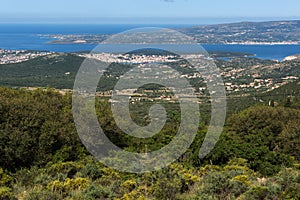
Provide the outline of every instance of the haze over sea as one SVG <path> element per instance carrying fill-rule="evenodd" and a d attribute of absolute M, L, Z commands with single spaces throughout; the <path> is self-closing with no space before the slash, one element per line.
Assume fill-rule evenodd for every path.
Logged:
<path fill-rule="evenodd" d="M 0 24 L 0 48 L 11 50 L 39 50 L 59 52 L 66 52 L 89 51 L 97 46 L 94 44 L 47 44 L 54 39 L 37 36 L 37 34 L 114 34 L 135 28 L 148 27 L 154 27 L 177 28 L 192 26 L 193 25 L 165 25 L 167 24 L 159 25 L 156 24 L 152 25 L 135 25 L 131 24 L 127 25 L 119 25 L 115 24 L 111 25 L 88 25 L 84 24 L 76 25 L 66 25 L 60 24 L 56 25 L 52 24 Z M 208 51 L 220 51 L 243 52 L 254 54 L 256 58 L 276 60 L 282 60 L 287 56 L 296 54 L 300 54 L 300 45 L 227 45 L 217 44 L 213 45 L 207 44 L 202 46 Z"/>

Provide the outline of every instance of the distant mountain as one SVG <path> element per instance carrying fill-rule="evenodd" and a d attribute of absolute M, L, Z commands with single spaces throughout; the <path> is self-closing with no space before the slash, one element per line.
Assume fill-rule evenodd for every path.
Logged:
<path fill-rule="evenodd" d="M 245 22 L 225 24 L 213 25 L 190 27 L 179 30 L 184 33 L 192 36 L 196 38 L 199 43 L 216 44 L 236 44 L 234 43 L 242 44 L 300 44 L 300 20 L 295 20 L 293 21 L 282 21 L 260 22 Z"/>

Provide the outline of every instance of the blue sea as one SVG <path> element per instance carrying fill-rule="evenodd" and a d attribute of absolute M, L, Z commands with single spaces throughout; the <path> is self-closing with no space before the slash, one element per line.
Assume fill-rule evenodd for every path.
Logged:
<path fill-rule="evenodd" d="M 97 46 L 93 44 L 47 44 L 54 39 L 37 36 L 39 34 L 114 34 L 135 28 L 148 27 L 180 28 L 190 26 L 188 25 L 159 25 L 155 24 L 151 25 L 132 25 L 134 24 L 126 25 L 119 25 L 115 24 L 111 25 L 70 25 L 58 24 L 60 25 L 48 24 L 0 24 L 0 48 L 12 50 L 39 50 L 59 52 L 67 52 L 90 51 Z M 255 54 L 257 58 L 275 60 L 281 60 L 288 56 L 296 54 L 300 54 L 300 45 L 227 45 L 218 44 L 214 45 L 202 45 L 208 51 L 220 51 L 243 52 Z"/>

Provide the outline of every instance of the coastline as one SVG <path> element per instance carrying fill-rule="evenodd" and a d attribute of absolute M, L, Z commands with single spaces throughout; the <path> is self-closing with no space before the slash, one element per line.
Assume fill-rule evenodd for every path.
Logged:
<path fill-rule="evenodd" d="M 61 37 L 60 38 L 55 36 L 45 36 L 51 40 L 52 41 L 48 41 L 47 44 L 98 44 L 102 42 L 108 35 L 101 34 L 97 34 L 93 35 L 89 34 L 89 35 L 82 35 L 81 34 L 82 38 L 77 35 L 64 35 L 65 38 Z M 246 41 L 244 42 L 224 42 L 214 43 L 216 42 L 210 43 L 199 43 L 202 45 L 268 45 L 272 46 L 273 45 L 300 45 L 300 41 L 292 41 L 272 42 L 258 42 Z M 89 37 L 87 40 L 86 36 L 93 38 L 93 40 L 89 42 Z M 99 41 L 95 40 L 96 37 L 101 38 Z M 41 35 L 38 36 L 41 37 Z"/>
<path fill-rule="evenodd" d="M 298 42 L 238 42 L 224 43 L 224 45 L 299 45 L 300 43 L 300 41 L 296 41 Z"/>

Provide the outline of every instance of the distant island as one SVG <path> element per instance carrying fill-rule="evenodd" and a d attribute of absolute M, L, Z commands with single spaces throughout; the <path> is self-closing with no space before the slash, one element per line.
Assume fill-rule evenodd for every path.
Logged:
<path fill-rule="evenodd" d="M 48 42 L 48 44 L 98 44 L 108 38 L 110 36 L 107 34 L 38 34 L 37 36 L 41 37 L 45 37 L 53 39 L 53 40 Z"/>
<path fill-rule="evenodd" d="M 291 21 L 281 21 L 259 22 L 246 22 L 223 24 L 191 27 L 180 29 L 180 31 L 195 38 L 199 43 L 208 44 L 233 44 L 264 45 L 268 44 L 272 45 L 285 44 L 300 44 L 300 20 L 295 20 Z"/>
<path fill-rule="evenodd" d="M 293 20 L 291 21 L 280 21 L 258 22 L 246 22 L 222 24 L 190 27 L 175 29 L 187 35 L 194 37 L 197 42 L 203 44 L 233 44 L 256 45 L 291 45 L 300 44 L 300 20 Z M 99 44 L 110 36 L 109 34 L 39 34 L 38 36 L 51 38 L 54 39 L 48 43 L 52 44 Z"/>

